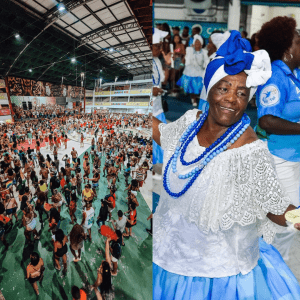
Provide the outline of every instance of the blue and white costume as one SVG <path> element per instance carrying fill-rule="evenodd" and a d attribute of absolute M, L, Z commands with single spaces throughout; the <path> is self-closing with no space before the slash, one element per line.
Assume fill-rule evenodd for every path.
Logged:
<path fill-rule="evenodd" d="M 156 87 L 161 88 L 162 86 L 162 82 L 164 82 L 165 78 L 164 72 L 162 68 L 162 65 L 158 57 L 153 57 L 153 74 L 152 72 L 153 87 Z M 162 106 L 162 100 L 160 95 L 156 96 L 152 96 L 153 104 L 153 116 L 154 116 L 164 123 L 166 123 L 166 120 L 164 112 Z M 163 152 L 160 146 L 154 141 L 153 142 L 153 164 L 163 163 Z M 156 28 L 154 29 L 153 38 L 153 44 L 157 44 L 160 43 L 163 38 L 168 35 L 168 31 L 167 33 Z"/>
<path fill-rule="evenodd" d="M 182 87 L 185 93 L 189 94 L 193 94 L 200 95 L 203 85 L 203 81 L 204 71 L 209 61 L 207 53 L 207 50 L 203 49 L 199 51 L 195 51 L 195 47 L 187 47 L 186 49 L 185 66 L 182 77 L 178 80 L 177 85 Z M 195 35 L 193 38 L 193 46 L 195 42 L 198 39 L 203 46 L 203 40 L 201 36 Z"/>
<path fill-rule="evenodd" d="M 197 109 L 188 112 L 175 122 L 159 125 L 161 146 L 164 151 L 164 186 L 154 217 L 153 252 L 153 300 L 236 299 L 250 300 L 259 299 L 300 299 L 300 287 L 296 279 L 274 247 L 270 245 L 279 226 L 272 222 L 266 216 L 269 212 L 278 215 L 284 213 L 290 202 L 279 182 L 272 162 L 272 158 L 265 143 L 259 140 L 238 148 L 226 150 L 221 149 L 206 159 L 193 163 L 209 149 L 200 146 L 196 135 L 189 134 L 201 119 L 197 120 Z M 267 53 L 263 50 L 247 54 L 245 45 L 238 32 L 233 31 L 226 44 L 215 59 L 208 65 L 204 82 L 208 95 L 212 86 L 226 76 L 237 74 L 243 71 L 248 75 L 246 84 L 250 88 L 250 98 L 255 92 L 257 86 L 266 82 L 271 77 L 271 64 Z M 198 170 L 202 169 L 200 175 L 194 179 L 189 189 L 185 188 Z M 173 170 L 166 172 L 172 159 L 178 163 L 171 163 Z M 180 145 L 185 145 L 185 140 L 189 143 L 187 147 Z M 180 151 L 184 151 L 184 161 Z M 263 234 L 264 240 L 260 239 Z"/>
<path fill-rule="evenodd" d="M 296 78 L 294 74 L 282 60 L 277 60 L 272 63 L 272 77 L 268 80 L 266 84 L 258 88 L 257 95 L 258 119 L 266 115 L 271 115 L 292 122 L 300 123 L 300 80 Z M 274 159 L 278 176 L 281 182 L 291 199 L 291 203 L 297 207 L 299 206 L 299 193 L 300 171 L 300 135 L 285 135 L 267 134 L 267 141 L 268 147 Z M 291 232 L 283 228 L 281 232 L 277 234 L 273 244 L 281 254 L 286 262 L 289 258 L 289 250 L 293 240 L 295 232 Z"/>

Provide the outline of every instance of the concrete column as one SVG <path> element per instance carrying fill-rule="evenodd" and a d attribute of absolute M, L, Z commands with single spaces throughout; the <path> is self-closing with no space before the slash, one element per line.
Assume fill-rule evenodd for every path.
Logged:
<path fill-rule="evenodd" d="M 228 30 L 235 30 L 239 31 L 240 23 L 240 13 L 241 7 L 240 0 L 230 0 L 229 2 L 228 21 Z"/>

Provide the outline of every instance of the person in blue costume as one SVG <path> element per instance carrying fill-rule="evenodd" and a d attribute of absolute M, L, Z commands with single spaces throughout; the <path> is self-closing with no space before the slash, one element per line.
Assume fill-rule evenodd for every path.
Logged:
<path fill-rule="evenodd" d="M 294 18 L 282 17 L 276 17 L 262 26 L 261 31 L 257 34 L 259 48 L 264 49 L 268 52 L 272 63 L 272 76 L 264 85 L 259 87 L 257 91 L 258 125 L 257 131 L 259 132 L 261 137 L 266 139 L 268 147 L 274 159 L 277 173 L 280 181 L 291 199 L 292 204 L 299 206 L 300 159 L 300 81 L 293 73 L 300 65 L 300 36 L 296 30 L 296 22 Z M 295 232 L 290 232 L 284 228 L 281 232 L 277 233 L 273 243 L 286 262 L 289 260 L 289 251 L 294 238 Z"/>
<path fill-rule="evenodd" d="M 202 49 L 203 42 L 203 38 L 199 35 L 194 35 L 193 39 L 193 43 L 192 47 L 187 47 L 186 50 L 185 63 L 185 67 L 183 72 L 183 76 L 178 80 L 177 85 L 182 87 L 185 93 L 190 95 L 193 106 L 197 106 L 197 98 L 200 94 L 203 86 L 203 81 L 204 71 L 209 61 L 206 49 Z"/>
<path fill-rule="evenodd" d="M 162 101 L 161 97 L 163 93 L 162 87 L 162 83 L 169 79 L 165 75 L 162 65 L 158 57 L 163 54 L 166 66 L 171 66 L 171 57 L 172 53 L 165 54 L 162 50 L 162 42 L 163 38 L 167 36 L 169 32 L 162 31 L 156 28 L 154 30 L 152 43 L 153 65 L 153 72 L 152 76 L 153 84 L 152 101 L 153 99 L 153 115 L 161 121 L 166 123 L 166 120 L 162 106 Z M 153 164 L 163 163 L 163 152 L 160 146 L 153 141 Z"/>
<path fill-rule="evenodd" d="M 209 110 L 203 113 L 196 109 L 189 111 L 174 123 L 164 124 L 153 117 L 153 139 L 164 149 L 163 186 L 159 202 L 153 217 L 153 300 L 198 300 L 241 299 L 245 300 L 300 299 L 300 288 L 299 284 L 279 253 L 271 244 L 273 238 L 278 228 L 289 225 L 290 230 L 300 230 L 300 224 L 287 224 L 285 213 L 296 208 L 290 204 L 290 199 L 285 193 L 277 177 L 270 153 L 265 143 L 258 139 L 250 125 L 250 119 L 244 112 L 257 87 L 266 83 L 271 76 L 271 62 L 266 50 L 248 52 L 248 45 L 238 31 L 232 31 L 227 41 L 219 48 L 215 59 L 208 64 L 204 81 L 208 96 Z"/>

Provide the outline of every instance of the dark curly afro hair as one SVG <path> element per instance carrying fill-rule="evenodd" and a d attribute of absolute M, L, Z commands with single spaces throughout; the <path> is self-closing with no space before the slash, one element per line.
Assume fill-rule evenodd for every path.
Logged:
<path fill-rule="evenodd" d="M 280 17 L 282 16 L 274 18 L 268 22 L 264 23 L 261 29 L 257 35 L 258 43 L 258 48 L 266 50 L 269 54 L 270 58 L 272 62 L 276 60 L 281 60 L 285 51 L 289 49 L 292 45 L 292 40 L 293 42 L 294 35 L 296 28 L 296 23 L 295 19 L 288 17 Z"/>

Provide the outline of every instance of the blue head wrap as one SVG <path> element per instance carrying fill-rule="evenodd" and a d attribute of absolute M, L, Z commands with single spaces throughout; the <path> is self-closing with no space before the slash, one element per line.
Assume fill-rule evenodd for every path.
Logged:
<path fill-rule="evenodd" d="M 271 76 L 271 65 L 269 56 L 265 50 L 261 50 L 251 53 L 252 49 L 249 41 L 241 37 L 240 32 L 233 30 L 228 38 L 220 47 L 216 53 L 216 57 L 208 64 L 205 75 L 204 82 L 207 95 L 212 86 L 220 80 L 228 75 L 235 75 L 243 71 L 248 75 L 247 82 L 247 87 L 255 87 L 255 89 L 251 89 L 250 94 L 250 100 L 255 92 L 257 86 L 265 83 Z M 229 31 L 225 34 L 229 35 Z"/>

